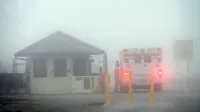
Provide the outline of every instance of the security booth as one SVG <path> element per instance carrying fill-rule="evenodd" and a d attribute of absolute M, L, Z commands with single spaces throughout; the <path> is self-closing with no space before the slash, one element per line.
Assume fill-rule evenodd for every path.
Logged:
<path fill-rule="evenodd" d="M 103 66 L 104 64 L 103 71 L 107 70 L 106 59 L 106 55 L 104 51 L 83 42 L 61 32 L 55 32 L 49 36 L 23 49 L 15 53 L 16 58 L 22 57 L 26 58 L 27 62 L 28 73 L 29 79 L 29 89 L 31 94 L 56 94 L 79 93 L 90 93 L 90 80 L 92 77 L 93 81 L 92 87 L 95 89 L 98 86 L 97 79 L 100 73 L 95 74 L 91 73 L 91 66 L 93 62 L 90 55 L 99 55 L 104 57 Z"/>

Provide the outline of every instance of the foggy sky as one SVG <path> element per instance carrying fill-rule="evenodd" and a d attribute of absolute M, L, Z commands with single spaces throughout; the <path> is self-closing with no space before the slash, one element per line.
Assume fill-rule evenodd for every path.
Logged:
<path fill-rule="evenodd" d="M 200 16 L 198 7 L 200 6 L 198 0 L 99 0 L 101 1 L 93 0 L 2 0 L 4 3 L 3 12 L 1 9 L 1 19 L 0 44 L 2 49 L 0 50 L 1 60 L 5 60 L 9 62 L 13 55 L 13 53 L 46 36 L 55 31 L 60 30 L 64 32 L 88 43 L 93 44 L 107 51 L 110 68 L 114 62 L 118 57 L 118 53 L 122 48 L 145 47 L 162 47 L 164 51 L 164 58 L 167 63 L 172 66 L 174 65 L 172 51 L 173 45 L 173 41 L 177 39 L 192 39 L 197 42 L 199 35 L 198 30 L 200 25 L 199 21 Z M 195 58 L 191 68 L 193 72 L 199 72 L 197 64 L 200 63 L 200 58 Z M 195 49 L 196 54 L 200 54 L 200 50 Z M 183 71 L 183 67 L 180 71 Z M 2 9 L 2 4 L 0 8 Z"/>

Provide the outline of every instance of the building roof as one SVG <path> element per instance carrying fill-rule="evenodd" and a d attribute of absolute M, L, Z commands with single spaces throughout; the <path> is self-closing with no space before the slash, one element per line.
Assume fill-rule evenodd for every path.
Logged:
<path fill-rule="evenodd" d="M 81 54 L 96 55 L 103 54 L 104 52 L 104 51 L 100 49 L 88 44 L 73 37 L 69 35 L 63 33 L 63 32 L 58 31 L 45 38 L 40 40 L 33 44 L 19 51 L 14 54 L 17 57 L 25 57 L 37 55 L 44 54 Z"/>

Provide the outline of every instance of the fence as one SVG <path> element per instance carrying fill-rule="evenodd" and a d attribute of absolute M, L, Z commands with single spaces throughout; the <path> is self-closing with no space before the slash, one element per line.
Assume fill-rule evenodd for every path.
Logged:
<path fill-rule="evenodd" d="M 15 94 L 27 92 L 28 88 L 28 83 L 27 83 L 25 74 L 13 73 L 0 73 L 0 94 Z"/>

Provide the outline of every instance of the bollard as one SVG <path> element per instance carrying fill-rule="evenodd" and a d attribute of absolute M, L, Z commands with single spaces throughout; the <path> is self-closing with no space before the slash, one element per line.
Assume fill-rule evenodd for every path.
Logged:
<path fill-rule="evenodd" d="M 152 74 L 150 77 L 150 103 L 153 104 L 154 104 L 154 76 Z"/>
<path fill-rule="evenodd" d="M 104 79 L 105 85 L 104 83 L 105 87 L 105 104 L 110 104 L 110 90 L 109 86 L 108 73 L 107 72 L 102 75 L 104 75 Z"/>
<path fill-rule="evenodd" d="M 93 91 L 93 77 L 90 77 L 90 92 L 92 95 Z"/>
<path fill-rule="evenodd" d="M 133 82 L 132 84 L 133 80 L 132 82 L 133 78 L 132 72 L 129 72 L 129 79 L 128 90 L 128 94 L 129 104 L 132 104 L 133 103 L 132 90 L 132 86 Z"/>

